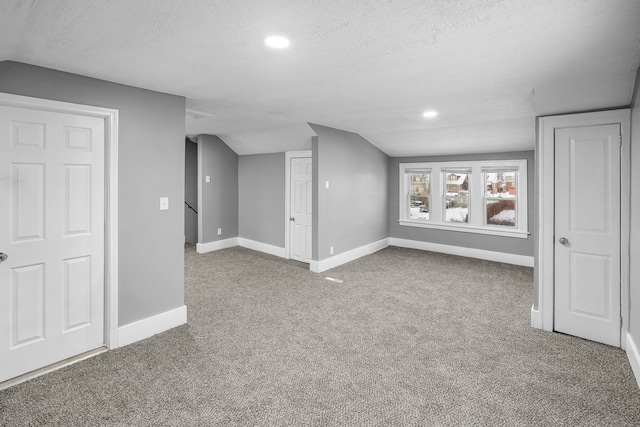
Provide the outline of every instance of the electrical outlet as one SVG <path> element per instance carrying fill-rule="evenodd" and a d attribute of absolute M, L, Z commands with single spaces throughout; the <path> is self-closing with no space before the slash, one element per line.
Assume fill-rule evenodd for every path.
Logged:
<path fill-rule="evenodd" d="M 217 230 L 217 234 L 220 235 L 222 235 L 222 228 L 218 228 Z"/>
<path fill-rule="evenodd" d="M 205 182 L 208 183 L 212 182 L 211 181 L 211 177 L 210 176 L 206 176 L 205 178 Z"/>
<path fill-rule="evenodd" d="M 334 247 L 330 247 L 330 255 L 333 255 L 334 253 Z"/>

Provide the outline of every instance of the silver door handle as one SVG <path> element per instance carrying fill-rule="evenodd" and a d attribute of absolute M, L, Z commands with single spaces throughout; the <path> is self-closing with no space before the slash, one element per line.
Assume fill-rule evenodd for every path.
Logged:
<path fill-rule="evenodd" d="M 566 245 L 569 241 L 565 237 L 561 237 L 559 240 L 559 243 L 563 245 Z"/>
<path fill-rule="evenodd" d="M 0 263 L 4 261 L 8 258 L 8 255 L 4 253 L 0 253 Z"/>

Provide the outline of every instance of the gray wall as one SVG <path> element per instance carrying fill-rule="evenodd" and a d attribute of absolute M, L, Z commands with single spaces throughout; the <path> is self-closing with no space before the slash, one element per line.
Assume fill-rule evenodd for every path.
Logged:
<path fill-rule="evenodd" d="M 534 221 L 534 157 L 534 151 L 527 151 L 523 152 L 517 152 L 482 154 L 446 156 L 415 157 L 393 158 L 389 159 L 389 192 L 390 196 L 389 211 L 389 229 L 391 237 L 477 249 L 528 256 L 534 256 L 534 237 L 533 233 Z M 527 180 L 528 186 L 527 190 L 528 224 L 530 234 L 527 239 L 513 238 L 470 233 L 403 226 L 398 225 L 399 213 L 399 164 L 411 162 L 440 162 L 466 160 L 470 161 L 481 160 L 504 160 L 507 159 L 526 159 L 528 171 Z"/>
<path fill-rule="evenodd" d="M 640 98 L 639 94 L 640 90 L 640 74 L 638 72 L 635 85 L 635 90 L 631 106 L 631 215 L 630 238 L 630 257 L 631 261 L 630 282 L 630 333 L 636 346 L 640 345 L 640 263 L 638 262 L 640 259 Z"/>
<path fill-rule="evenodd" d="M 280 153 L 270 154 L 246 155 L 239 157 L 238 174 L 239 202 L 239 236 L 248 239 L 282 248 L 285 248 L 285 153 Z"/>
<path fill-rule="evenodd" d="M 184 166 L 185 98 L 136 88 L 81 76 L 9 61 L 0 62 L 0 91 L 14 94 L 115 109 L 119 109 L 119 189 L 119 325 L 125 325 L 182 306 L 184 301 L 183 228 Z M 169 197 L 169 211 L 159 211 L 159 197 Z"/>
<path fill-rule="evenodd" d="M 318 136 L 312 139 L 314 189 L 313 210 L 313 259 L 319 261 L 331 257 L 329 247 L 334 246 L 334 256 L 388 237 L 389 181 L 389 157 L 358 134 L 312 124 L 311 126 Z M 325 189 L 325 181 L 329 181 L 331 188 Z"/>
<path fill-rule="evenodd" d="M 198 151 L 198 165 L 200 180 L 199 199 L 199 236 L 198 243 L 208 243 L 238 237 L 238 155 L 225 144 L 219 137 L 210 135 L 198 135 L 197 139 Z M 211 177 L 209 184 L 204 180 L 207 175 Z M 217 228 L 222 228 L 222 235 L 217 234 Z"/>
<path fill-rule="evenodd" d="M 185 214 L 185 226 L 184 230 L 185 236 L 185 241 L 191 244 L 196 244 L 198 237 L 198 214 L 193 210 L 198 211 L 198 167 L 197 144 L 188 139 L 185 139 L 185 200 L 194 210 L 190 209 L 186 204 L 183 204 Z"/>

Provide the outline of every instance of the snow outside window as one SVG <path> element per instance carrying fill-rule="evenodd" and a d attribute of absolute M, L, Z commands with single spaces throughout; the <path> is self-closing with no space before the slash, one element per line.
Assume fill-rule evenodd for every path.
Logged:
<path fill-rule="evenodd" d="M 399 225 L 406 226 L 442 229 L 447 230 L 523 238 L 528 237 L 527 212 L 527 160 L 497 160 L 492 161 L 405 163 L 399 165 L 400 180 L 399 199 Z"/>

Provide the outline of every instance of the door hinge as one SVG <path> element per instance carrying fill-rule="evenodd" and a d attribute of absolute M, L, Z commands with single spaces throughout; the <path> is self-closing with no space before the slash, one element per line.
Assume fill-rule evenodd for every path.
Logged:
<path fill-rule="evenodd" d="M 622 328 L 623 324 L 623 317 L 620 317 L 620 328 Z"/>
<path fill-rule="evenodd" d="M 622 146 L 622 135 L 619 135 L 619 145 Z"/>

